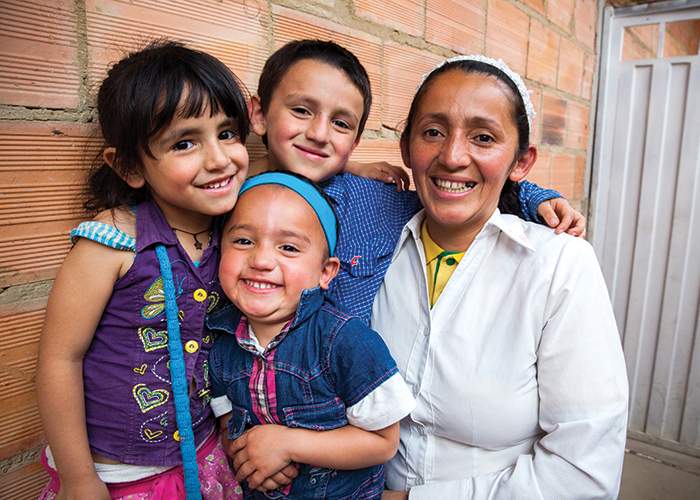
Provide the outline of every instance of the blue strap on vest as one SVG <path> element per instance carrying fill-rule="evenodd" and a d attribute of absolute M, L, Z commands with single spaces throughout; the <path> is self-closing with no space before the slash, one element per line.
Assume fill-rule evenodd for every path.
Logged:
<path fill-rule="evenodd" d="M 184 483 L 187 500 L 201 500 L 201 496 L 195 443 L 189 406 L 188 388 L 184 356 L 181 339 L 175 288 L 171 266 L 166 249 L 162 244 L 155 247 L 163 281 L 168 337 L 168 348 L 170 357 L 169 366 L 173 396 L 175 405 L 176 419 L 179 434 L 184 476 Z"/>

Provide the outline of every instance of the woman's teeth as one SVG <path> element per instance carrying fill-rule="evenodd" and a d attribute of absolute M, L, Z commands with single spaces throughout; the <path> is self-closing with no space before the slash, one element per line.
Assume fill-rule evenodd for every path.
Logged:
<path fill-rule="evenodd" d="M 229 184 L 231 180 L 230 176 L 229 178 L 226 179 L 222 181 L 220 181 L 202 186 L 205 189 L 215 189 L 223 187 Z"/>
<path fill-rule="evenodd" d="M 245 284 L 253 288 L 260 289 L 269 289 L 276 288 L 279 286 L 274 284 L 266 282 L 261 282 L 249 280 L 244 280 Z"/>
<path fill-rule="evenodd" d="M 434 178 L 434 184 L 442 190 L 454 193 L 466 192 L 476 186 L 476 182 L 471 181 L 467 182 L 460 182 Z"/>

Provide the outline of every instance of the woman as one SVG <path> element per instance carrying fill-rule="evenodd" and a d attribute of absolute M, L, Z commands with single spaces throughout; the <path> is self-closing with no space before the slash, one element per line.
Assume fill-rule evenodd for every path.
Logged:
<path fill-rule="evenodd" d="M 450 59 L 427 75 L 414 98 L 401 140 L 403 160 L 410 169 L 424 209 L 406 225 L 384 282 L 374 302 L 372 326 L 382 334 L 418 401 L 416 409 L 401 422 L 401 442 L 397 456 L 388 464 L 386 498 L 542 498 L 615 498 L 619 487 L 626 431 L 627 383 L 622 352 L 607 291 L 593 249 L 585 241 L 501 214 L 497 209 L 500 191 L 525 177 L 537 158 L 536 148 L 528 143 L 533 109 L 522 79 L 500 62 L 477 55 Z"/>

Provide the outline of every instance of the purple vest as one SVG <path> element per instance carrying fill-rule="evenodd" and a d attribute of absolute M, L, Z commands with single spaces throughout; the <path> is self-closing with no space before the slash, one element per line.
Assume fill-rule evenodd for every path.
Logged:
<path fill-rule="evenodd" d="M 166 247 L 171 262 L 179 309 L 187 376 L 190 383 L 190 405 L 196 445 L 200 445 L 216 426 L 209 406 L 210 386 L 208 371 L 208 355 L 213 339 L 208 335 L 203 337 L 205 315 L 216 306 L 221 296 L 218 279 L 219 237 L 215 229 L 210 246 L 203 254 L 199 267 L 194 266 L 156 204 L 150 201 L 136 207 L 136 257 L 130 270 L 115 283 L 112 295 L 106 306 L 84 359 L 83 374 L 88 437 L 92 451 L 123 463 L 160 466 L 174 466 L 181 463 L 174 403 L 168 367 L 167 333 L 162 282 L 155 247 L 159 243 Z"/>

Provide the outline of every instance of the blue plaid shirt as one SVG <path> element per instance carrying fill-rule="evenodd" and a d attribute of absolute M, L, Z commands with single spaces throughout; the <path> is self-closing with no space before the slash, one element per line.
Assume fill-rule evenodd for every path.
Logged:
<path fill-rule="evenodd" d="M 334 201 L 340 228 L 336 252 L 341 264 L 339 275 L 332 281 L 327 296 L 338 308 L 369 323 L 373 301 L 391 261 L 391 257 L 403 227 L 422 207 L 415 191 L 396 192 L 396 186 L 348 174 L 340 174 L 321 184 L 324 190 Z M 543 200 L 560 197 L 559 192 L 541 188 L 535 184 L 524 181 L 520 183 L 519 198 L 522 213 L 516 214 L 526 220 L 539 222 L 536 209 Z"/>

